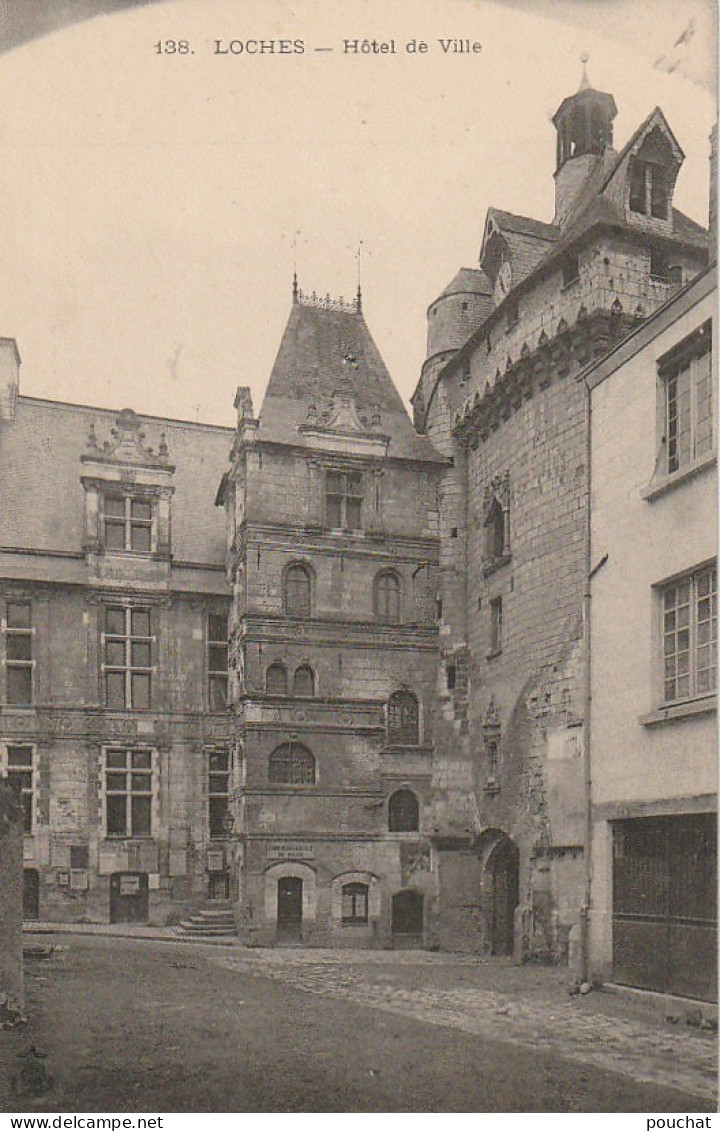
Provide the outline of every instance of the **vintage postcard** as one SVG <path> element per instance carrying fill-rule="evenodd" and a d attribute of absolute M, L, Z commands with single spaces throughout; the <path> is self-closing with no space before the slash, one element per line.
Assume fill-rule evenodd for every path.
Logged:
<path fill-rule="evenodd" d="M 0 274 L 0 1107 L 11 1128 L 52 1112 L 55 1126 L 170 1128 L 195 1117 L 297 1113 L 476 1113 L 500 1123 L 508 1113 L 644 1116 L 643 1127 L 710 1127 L 717 1082 L 716 397 L 717 250 L 716 5 L 707 0 L 1 0 L 0 5 L 2 270 Z"/>

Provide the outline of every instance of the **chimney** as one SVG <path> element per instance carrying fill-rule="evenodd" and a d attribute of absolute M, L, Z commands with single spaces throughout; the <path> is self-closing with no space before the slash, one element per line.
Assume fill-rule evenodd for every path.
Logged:
<path fill-rule="evenodd" d="M 20 357 L 15 339 L 11 338 L 0 338 L 0 421 L 14 421 L 19 387 L 19 379 Z"/>

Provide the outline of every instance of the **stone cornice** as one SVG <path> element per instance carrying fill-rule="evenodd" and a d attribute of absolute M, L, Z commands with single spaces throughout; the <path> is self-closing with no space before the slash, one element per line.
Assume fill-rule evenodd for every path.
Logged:
<path fill-rule="evenodd" d="M 555 334 L 551 339 L 542 332 L 535 350 L 524 348 L 518 359 L 507 358 L 504 372 L 497 374 L 493 383 L 487 382 L 484 392 L 478 389 L 456 414 L 453 424 L 453 433 L 460 444 L 467 448 L 475 446 L 495 430 L 537 392 L 601 356 L 617 341 L 631 331 L 641 320 L 622 312 L 598 310 L 581 314 L 572 326 L 560 320 Z"/>

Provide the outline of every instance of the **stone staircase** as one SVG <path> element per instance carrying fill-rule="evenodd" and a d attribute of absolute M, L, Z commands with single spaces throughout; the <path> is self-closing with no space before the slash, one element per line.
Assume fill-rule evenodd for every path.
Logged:
<path fill-rule="evenodd" d="M 231 905 L 228 901 L 213 900 L 179 923 L 175 931 L 185 937 L 193 937 L 201 940 L 205 938 L 225 938 L 237 936 L 237 930 Z"/>

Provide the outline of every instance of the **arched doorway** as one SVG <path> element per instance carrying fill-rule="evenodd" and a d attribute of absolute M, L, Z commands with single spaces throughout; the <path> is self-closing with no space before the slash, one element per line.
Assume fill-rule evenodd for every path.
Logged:
<path fill-rule="evenodd" d="M 484 855 L 483 880 L 483 905 L 486 947 L 492 955 L 512 955 L 514 950 L 514 926 L 515 912 L 519 902 L 519 851 L 514 842 L 504 833 L 499 830 L 488 830 L 485 838 L 487 846 Z"/>

